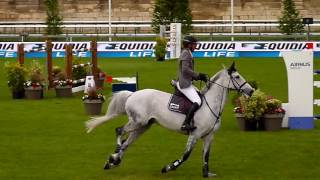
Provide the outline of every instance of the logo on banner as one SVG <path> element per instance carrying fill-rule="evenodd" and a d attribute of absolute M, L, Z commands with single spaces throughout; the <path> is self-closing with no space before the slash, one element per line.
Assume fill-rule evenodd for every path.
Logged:
<path fill-rule="evenodd" d="M 239 55 L 234 51 L 204 51 L 202 55 L 202 52 L 196 52 L 194 53 L 199 53 L 197 54 L 201 53 L 201 56 L 199 57 L 236 57 Z"/>
<path fill-rule="evenodd" d="M 242 43 L 241 47 L 251 49 L 265 49 L 265 45 L 268 43 Z"/>
<path fill-rule="evenodd" d="M 16 52 L 10 51 L 0 51 L 0 58 L 13 58 L 17 57 L 17 56 Z"/>
<path fill-rule="evenodd" d="M 116 48 L 116 44 L 118 43 L 110 43 L 105 45 L 105 49 L 110 50 L 114 50 Z"/>
<path fill-rule="evenodd" d="M 52 51 L 65 51 L 66 44 L 70 44 L 72 48 L 72 51 L 77 52 L 84 51 L 88 51 L 90 48 L 90 43 L 88 42 L 71 42 L 73 43 L 65 42 L 53 42 L 52 45 L 53 43 Z M 39 42 L 41 43 L 26 43 L 25 46 L 25 51 L 30 52 L 44 52 L 46 49 L 46 44 L 43 42 Z"/>
<path fill-rule="evenodd" d="M 290 69 L 299 69 L 311 67 L 311 64 L 308 62 L 293 62 L 291 63 L 290 64 Z"/>
<path fill-rule="evenodd" d="M 242 43 L 241 47 L 245 49 L 242 50 L 274 50 L 278 51 L 287 50 L 311 50 L 315 47 L 313 47 L 313 43 L 297 42 L 272 42 L 270 43 Z"/>
<path fill-rule="evenodd" d="M 98 51 L 138 51 L 149 50 L 153 50 L 153 48 L 155 44 L 155 42 L 118 42 L 114 43 L 99 43 L 98 46 Z"/>
<path fill-rule="evenodd" d="M 45 43 L 35 43 L 31 44 L 25 44 L 25 48 L 24 49 L 29 52 L 34 52 L 45 51 L 46 45 L 45 47 Z"/>
<path fill-rule="evenodd" d="M 199 51 L 218 50 L 235 50 L 236 45 L 235 43 L 225 42 L 201 42 L 197 44 L 196 50 Z"/>
<path fill-rule="evenodd" d="M 13 51 L 17 50 L 16 45 L 16 43 L 0 43 L 0 51 Z"/>

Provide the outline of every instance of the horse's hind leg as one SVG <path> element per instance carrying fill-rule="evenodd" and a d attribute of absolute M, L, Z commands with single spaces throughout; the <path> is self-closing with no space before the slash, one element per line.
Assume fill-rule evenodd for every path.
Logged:
<path fill-rule="evenodd" d="M 119 127 L 115 129 L 116 137 L 116 147 L 114 152 L 117 153 L 120 151 L 121 146 L 125 140 L 126 139 L 122 139 L 123 133 L 124 135 L 124 129 L 122 125 L 121 127 Z"/>
<path fill-rule="evenodd" d="M 127 132 L 129 131 L 128 137 L 122 144 L 121 139 L 121 134 L 120 137 L 117 137 L 117 146 L 119 145 L 118 149 L 117 147 L 115 153 L 110 155 L 109 158 L 105 164 L 104 169 L 110 169 L 110 168 L 120 164 L 121 163 L 121 159 L 123 155 L 125 150 L 127 149 L 130 144 L 134 142 L 137 138 L 147 130 L 150 125 L 143 126 L 135 125 L 136 126 L 135 129 L 128 128 L 133 124 L 126 124 L 126 126 L 121 130 L 123 131 L 122 133 L 123 135 L 123 132 Z M 121 144 L 118 143 L 120 142 Z"/>
<path fill-rule="evenodd" d="M 195 136 L 191 135 L 189 135 L 188 140 L 185 151 L 180 159 L 174 161 L 170 164 L 167 165 L 163 167 L 161 172 L 164 173 L 168 172 L 169 171 L 174 170 L 180 166 L 183 162 L 187 160 L 192 151 L 193 147 L 196 142 L 197 138 Z"/>

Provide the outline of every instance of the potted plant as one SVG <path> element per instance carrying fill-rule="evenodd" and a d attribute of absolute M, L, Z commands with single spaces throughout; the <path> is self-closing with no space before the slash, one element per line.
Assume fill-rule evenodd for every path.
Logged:
<path fill-rule="evenodd" d="M 56 76 L 57 80 L 54 80 L 53 82 L 55 89 L 56 93 L 56 97 L 72 97 L 72 89 L 73 81 L 71 79 L 67 79 L 66 76 L 67 75 L 63 72 L 59 72 Z"/>
<path fill-rule="evenodd" d="M 27 70 L 24 66 L 21 65 L 17 62 L 7 62 L 4 67 L 5 67 L 5 69 L 8 81 L 8 87 L 11 89 L 12 93 L 12 98 L 15 99 L 19 99 L 24 98 L 25 94 L 24 88 L 24 84 L 26 80 Z"/>
<path fill-rule="evenodd" d="M 264 93 L 258 89 L 253 93 L 251 97 L 240 96 L 238 102 L 237 107 L 234 108 L 235 116 L 238 121 L 238 125 L 240 129 L 241 130 L 247 131 L 253 130 L 253 131 L 257 129 L 257 124 L 261 122 L 261 117 L 262 119 L 266 106 L 266 97 Z"/>
<path fill-rule="evenodd" d="M 58 80 L 59 79 L 59 75 L 62 71 L 61 67 L 57 66 L 53 66 L 52 71 L 53 80 Z"/>
<path fill-rule="evenodd" d="M 161 37 L 157 37 L 156 40 L 156 44 L 154 48 L 155 52 L 155 54 L 157 61 L 163 61 L 165 60 L 166 50 L 167 44 L 167 40 L 165 38 Z"/>
<path fill-rule="evenodd" d="M 78 59 L 74 59 L 73 62 L 72 75 L 72 79 L 76 82 L 73 86 L 75 87 L 80 86 L 85 84 L 85 79 L 88 74 L 89 70 L 88 66 L 89 67 L 88 63 L 86 64 L 81 64 L 80 60 Z M 84 80 L 81 80 L 82 79 Z"/>
<path fill-rule="evenodd" d="M 281 106 L 282 102 L 279 100 L 271 97 L 266 100 L 266 108 L 263 117 L 263 121 L 265 129 L 265 130 L 270 131 L 276 131 L 281 129 L 281 126 L 285 111 Z"/>
<path fill-rule="evenodd" d="M 103 102 L 105 101 L 105 97 L 101 94 L 98 94 L 95 88 L 93 87 L 92 87 L 88 89 L 88 93 L 83 96 L 82 98 L 84 105 L 85 111 L 87 115 L 97 115 L 101 114 L 101 110 Z"/>
<path fill-rule="evenodd" d="M 97 88 L 103 88 L 104 83 L 106 75 L 103 71 L 102 72 L 100 68 L 98 68 L 97 79 L 95 80 L 95 84 Z"/>
<path fill-rule="evenodd" d="M 27 99 L 41 99 L 43 98 L 43 94 L 44 80 L 42 73 L 42 69 L 39 63 L 35 61 L 33 61 L 29 69 L 29 80 L 24 83 L 24 85 L 25 95 Z"/>

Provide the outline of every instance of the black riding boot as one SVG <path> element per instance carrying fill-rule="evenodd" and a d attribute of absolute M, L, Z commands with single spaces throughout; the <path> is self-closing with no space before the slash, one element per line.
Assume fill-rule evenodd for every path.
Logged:
<path fill-rule="evenodd" d="M 184 131 L 193 131 L 197 127 L 193 126 L 193 123 L 191 123 L 192 120 L 195 112 L 199 109 L 199 107 L 198 103 L 193 103 L 186 116 L 186 118 L 182 125 L 181 130 Z"/>

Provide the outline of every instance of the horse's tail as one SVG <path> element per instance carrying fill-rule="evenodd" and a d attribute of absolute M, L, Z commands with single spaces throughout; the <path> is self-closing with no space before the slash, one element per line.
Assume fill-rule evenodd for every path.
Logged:
<path fill-rule="evenodd" d="M 126 113 L 125 108 L 125 104 L 127 100 L 132 93 L 133 92 L 127 91 L 120 91 L 120 92 L 113 94 L 113 95 L 109 104 L 107 111 L 105 115 L 101 117 L 92 118 L 91 120 L 86 121 L 85 126 L 86 124 L 87 133 L 89 133 L 96 127 L 106 122 L 119 115 L 124 114 Z"/>

